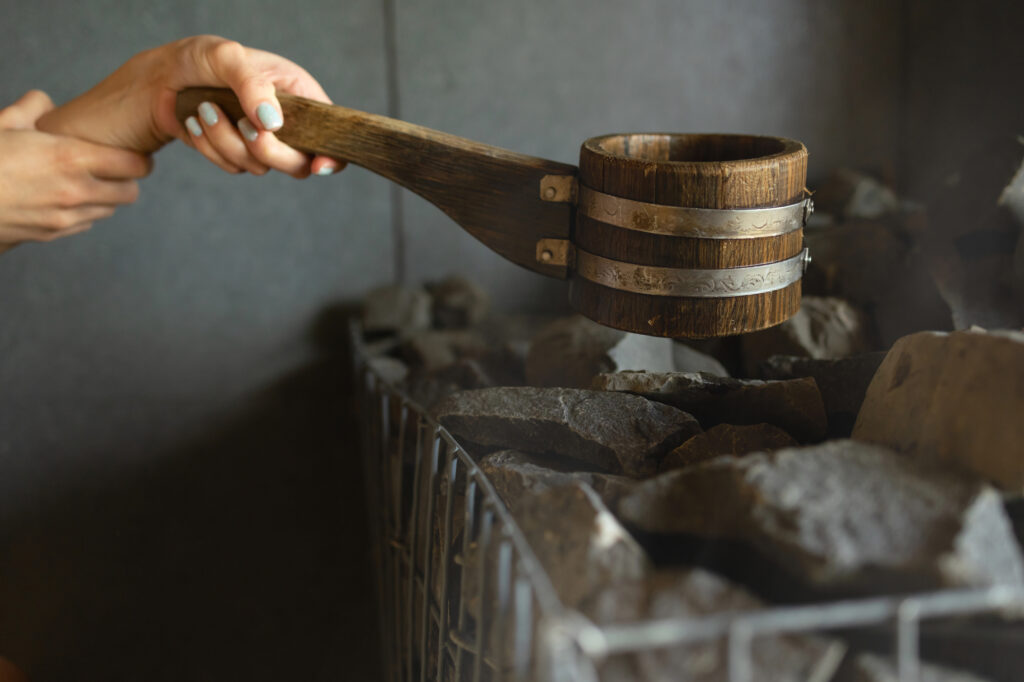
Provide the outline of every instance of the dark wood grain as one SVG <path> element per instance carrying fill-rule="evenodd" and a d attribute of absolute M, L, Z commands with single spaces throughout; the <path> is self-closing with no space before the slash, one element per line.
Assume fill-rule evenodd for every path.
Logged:
<path fill-rule="evenodd" d="M 566 278 L 567 268 L 536 261 L 536 243 L 541 239 L 569 239 L 574 212 L 572 203 L 542 201 L 540 194 L 541 179 L 547 175 L 576 175 L 577 167 L 505 150 L 383 116 L 279 94 L 285 124 L 275 135 L 295 149 L 348 161 L 394 181 L 430 201 L 488 247 L 517 264 L 547 276 Z M 245 115 L 231 90 L 211 88 L 189 88 L 178 94 L 177 115 L 180 121 L 193 114 L 204 100 L 218 104 L 234 121 Z"/>
<path fill-rule="evenodd" d="M 729 135 L 625 134 L 596 137 L 582 144 L 580 159 L 580 184 L 595 190 L 631 200 L 666 205 L 714 209 L 765 208 L 792 204 L 804 199 L 807 153 L 802 143 L 780 138 Z M 580 312 L 605 325 L 638 333 L 662 336 L 698 338 L 732 335 L 755 331 L 781 323 L 799 309 L 801 282 L 770 293 L 724 298 L 700 298 L 655 296 L 612 289 L 573 275 L 569 299 Z M 779 237 L 748 239 L 696 239 L 644 233 L 616 227 L 579 214 L 573 234 L 574 244 L 585 251 L 623 262 L 666 267 L 712 269 L 747 266 L 778 261 L 795 256 L 802 249 L 802 229 Z"/>

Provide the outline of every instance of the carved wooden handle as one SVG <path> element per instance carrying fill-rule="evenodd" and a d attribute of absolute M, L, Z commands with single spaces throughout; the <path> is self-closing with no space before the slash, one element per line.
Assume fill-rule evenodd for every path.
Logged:
<path fill-rule="evenodd" d="M 537 244 L 543 239 L 568 240 L 573 216 L 573 193 L 560 189 L 574 184 L 578 169 L 574 166 L 523 155 L 390 118 L 279 93 L 285 125 L 275 135 L 293 148 L 354 163 L 412 190 L 440 208 L 456 222 L 496 252 L 525 267 L 548 276 L 566 278 L 567 266 L 540 259 Z M 195 112 L 202 101 L 217 103 L 234 122 L 245 116 L 235 95 L 229 89 L 191 88 L 178 93 L 176 112 L 180 122 Z M 562 178 L 552 189 L 551 177 Z"/>

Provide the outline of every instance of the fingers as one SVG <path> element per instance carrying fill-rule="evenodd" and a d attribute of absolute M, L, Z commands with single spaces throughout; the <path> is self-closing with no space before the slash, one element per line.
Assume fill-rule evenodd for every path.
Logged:
<path fill-rule="evenodd" d="M 57 209 L 47 214 L 44 220 L 30 221 L 22 224 L 6 225 L 2 231 L 2 242 L 12 244 L 28 241 L 47 242 L 81 233 L 91 228 L 96 221 L 110 217 L 115 211 L 115 206 L 81 206 L 69 209 Z"/>
<path fill-rule="evenodd" d="M 280 104 L 276 96 L 276 88 L 274 82 L 265 71 L 258 69 L 250 59 L 247 49 L 237 42 L 220 39 L 211 41 L 203 53 L 203 58 L 206 67 L 216 80 L 230 87 L 237 95 L 244 111 L 252 122 L 256 122 L 261 130 L 270 131 L 281 129 L 283 120 Z"/>
<path fill-rule="evenodd" d="M 253 156 L 269 167 L 290 175 L 298 179 L 302 179 L 310 175 L 310 157 L 306 154 L 287 146 L 279 140 L 272 133 L 259 131 L 248 119 L 241 119 L 238 123 L 238 129 L 244 138 L 246 146 Z"/>
<path fill-rule="evenodd" d="M 198 117 L 202 132 L 202 136 L 211 147 L 228 163 L 243 170 L 256 175 L 262 175 L 268 172 L 269 166 L 261 161 L 252 154 L 246 144 L 239 129 L 235 127 L 225 113 L 216 105 L 205 101 L 199 106 Z"/>
<path fill-rule="evenodd" d="M 12 105 L 0 111 L 0 129 L 34 129 L 36 121 L 43 115 L 54 108 L 53 102 L 47 94 L 40 90 L 30 90 Z"/>
<path fill-rule="evenodd" d="M 191 144 L 210 161 L 226 172 L 236 174 L 243 172 L 241 167 L 230 162 L 212 145 L 202 126 L 194 115 L 186 119 L 185 125 Z"/>

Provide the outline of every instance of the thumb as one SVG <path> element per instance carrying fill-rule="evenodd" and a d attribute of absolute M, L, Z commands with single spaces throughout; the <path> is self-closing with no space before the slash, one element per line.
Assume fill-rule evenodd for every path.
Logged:
<path fill-rule="evenodd" d="M 5 109 L 0 110 L 0 129 L 15 129 L 30 130 L 35 128 L 36 121 L 44 114 L 54 109 L 54 104 L 48 95 L 40 90 L 30 90 L 17 101 Z"/>

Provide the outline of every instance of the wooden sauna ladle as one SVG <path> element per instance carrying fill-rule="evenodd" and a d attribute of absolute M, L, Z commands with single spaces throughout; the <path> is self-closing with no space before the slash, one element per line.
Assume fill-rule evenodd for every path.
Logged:
<path fill-rule="evenodd" d="M 279 94 L 285 124 L 276 137 L 296 149 L 354 163 L 395 182 L 427 199 L 488 247 L 513 262 L 541 274 L 571 281 L 570 298 L 577 310 L 600 323 L 629 331 L 660 336 L 700 338 L 750 332 L 780 323 L 799 309 L 801 276 L 807 261 L 801 232 L 811 204 L 805 199 L 806 149 L 801 143 L 781 138 L 739 135 L 627 134 L 591 138 L 582 144 L 579 167 L 521 154 L 386 117 L 288 95 Z M 218 104 L 233 121 L 245 116 L 234 94 L 228 89 L 190 88 L 178 94 L 176 113 L 182 123 L 204 100 Z"/>

